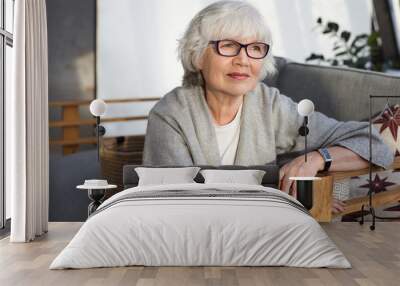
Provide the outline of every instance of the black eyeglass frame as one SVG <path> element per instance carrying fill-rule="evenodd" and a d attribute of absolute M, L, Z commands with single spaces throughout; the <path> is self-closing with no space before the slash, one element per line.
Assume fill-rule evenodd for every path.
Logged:
<path fill-rule="evenodd" d="M 234 40 L 226 39 L 223 40 L 209 41 L 209 44 L 213 44 L 215 47 L 215 49 L 219 55 L 226 57 L 234 57 L 240 54 L 241 49 L 244 48 L 246 53 L 249 58 L 256 59 L 261 59 L 265 58 L 268 54 L 270 50 L 270 45 L 266 43 L 260 42 L 255 42 L 247 44 L 242 44 Z M 235 55 L 225 55 L 220 52 L 219 47 L 219 43 L 223 41 L 230 41 L 235 43 L 239 45 L 241 47 Z M 266 52 L 264 56 L 262 57 L 254 57 L 250 56 L 248 51 L 247 48 L 249 46 L 254 44 L 262 44 L 266 46 Z"/>

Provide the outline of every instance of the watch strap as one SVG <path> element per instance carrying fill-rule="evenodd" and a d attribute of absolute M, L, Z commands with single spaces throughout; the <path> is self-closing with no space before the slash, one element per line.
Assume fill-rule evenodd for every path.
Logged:
<path fill-rule="evenodd" d="M 321 155 L 323 158 L 325 163 L 323 171 L 328 171 L 330 167 L 332 162 L 332 158 L 327 148 L 322 148 L 318 149 L 318 151 Z"/>

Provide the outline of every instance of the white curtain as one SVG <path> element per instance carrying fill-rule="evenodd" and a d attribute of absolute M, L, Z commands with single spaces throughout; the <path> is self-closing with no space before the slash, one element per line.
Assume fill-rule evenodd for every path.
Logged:
<path fill-rule="evenodd" d="M 48 161 L 49 155 L 48 140 L 48 87 L 47 28 L 45 0 L 15 0 L 14 45 L 13 49 L 14 55 L 13 90 L 10 97 L 5 99 L 7 107 L 6 114 L 6 186 L 11 189 L 11 233 L 10 242 L 27 242 L 48 231 L 48 194 L 49 176 Z"/>

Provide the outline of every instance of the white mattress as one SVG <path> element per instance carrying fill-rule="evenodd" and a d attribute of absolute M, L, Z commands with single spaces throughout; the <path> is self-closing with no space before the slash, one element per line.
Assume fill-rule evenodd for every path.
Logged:
<path fill-rule="evenodd" d="M 72 240 L 51 264 L 50 269 L 104 267 L 135 265 L 156 266 L 278 266 L 350 268 L 350 264 L 320 226 L 310 215 L 296 207 L 279 201 L 258 198 L 234 197 L 197 197 L 147 198 L 128 200 L 119 200 L 130 195 L 148 191 L 188 190 L 202 192 L 210 190 L 224 191 L 257 190 L 300 204 L 291 197 L 278 190 L 261 186 L 232 184 L 193 184 L 136 187 L 126 190 L 113 196 L 101 205 L 98 212 L 87 220 Z"/>

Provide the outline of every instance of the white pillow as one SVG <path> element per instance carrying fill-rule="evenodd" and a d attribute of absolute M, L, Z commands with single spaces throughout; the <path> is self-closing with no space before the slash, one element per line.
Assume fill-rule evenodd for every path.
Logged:
<path fill-rule="evenodd" d="M 235 183 L 242 184 L 261 185 L 263 177 L 266 172 L 262 170 L 232 170 L 210 169 L 200 170 L 200 172 L 205 179 L 205 183 Z"/>
<path fill-rule="evenodd" d="M 195 178 L 200 169 L 199 167 L 188 167 L 166 168 L 156 168 L 138 167 L 134 169 L 138 175 L 139 179 L 138 186 L 153 185 L 177 184 L 190 183 L 195 183 L 193 179 Z"/>

